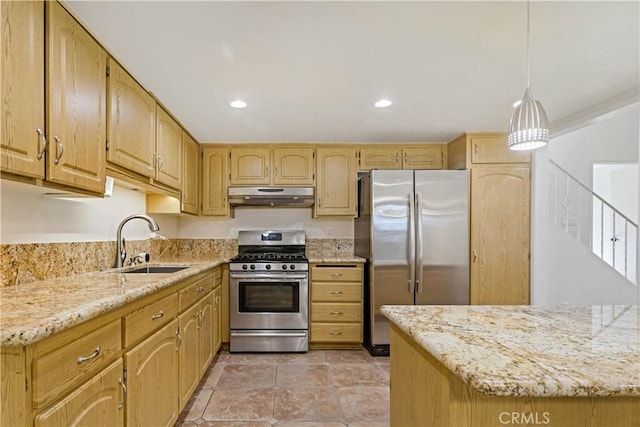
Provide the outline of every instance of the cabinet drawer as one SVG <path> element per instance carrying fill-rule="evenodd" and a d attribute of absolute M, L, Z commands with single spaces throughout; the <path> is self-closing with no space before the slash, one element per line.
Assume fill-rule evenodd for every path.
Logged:
<path fill-rule="evenodd" d="M 311 322 L 361 322 L 362 318 L 362 305 L 359 303 L 345 303 L 341 304 L 329 303 L 313 302 L 311 309 Z"/>
<path fill-rule="evenodd" d="M 360 283 L 312 283 L 311 288 L 311 300 L 314 302 L 360 302 L 361 300 L 362 287 Z"/>
<path fill-rule="evenodd" d="M 311 325 L 310 340 L 314 342 L 361 342 L 361 324 L 322 323 L 316 324 L 312 323 Z"/>
<path fill-rule="evenodd" d="M 313 266 L 311 270 L 311 279 L 315 281 L 362 281 L 362 269 L 358 267 L 343 267 L 339 266 L 333 267 Z"/>
<path fill-rule="evenodd" d="M 183 289 L 179 293 L 179 311 L 181 312 L 206 295 L 213 290 L 213 285 L 214 281 L 212 275 L 209 275 Z"/>
<path fill-rule="evenodd" d="M 70 343 L 40 358 L 35 359 L 32 366 L 33 384 L 33 396 L 34 408 L 41 408 L 48 404 L 66 391 L 83 383 L 121 355 L 121 322 L 119 318 L 87 334 L 80 336 Z"/>
<path fill-rule="evenodd" d="M 174 293 L 147 305 L 124 317 L 124 347 L 128 348 L 150 335 L 176 317 L 178 313 L 178 295 Z"/>

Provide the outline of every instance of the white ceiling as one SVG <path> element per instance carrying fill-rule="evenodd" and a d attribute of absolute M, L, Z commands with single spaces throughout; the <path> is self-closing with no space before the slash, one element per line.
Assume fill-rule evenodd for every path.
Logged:
<path fill-rule="evenodd" d="M 464 131 L 505 131 L 512 111 L 512 103 L 522 97 L 526 84 L 526 3 L 521 1 L 485 2 L 398 2 L 214 1 L 66 1 L 73 12 L 104 46 L 201 142 L 271 142 L 445 141 Z M 639 93 L 639 2 L 533 1 L 531 5 L 530 65 L 532 94 L 543 103 L 552 125 L 613 98 Z M 246 109 L 231 109 L 229 102 L 240 97 L 250 104 Z M 382 97 L 393 101 L 391 108 L 374 108 L 373 103 Z"/>

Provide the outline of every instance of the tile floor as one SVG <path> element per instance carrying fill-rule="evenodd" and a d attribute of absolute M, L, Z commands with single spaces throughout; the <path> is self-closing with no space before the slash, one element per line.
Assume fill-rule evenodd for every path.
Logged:
<path fill-rule="evenodd" d="M 387 427 L 389 423 L 389 357 L 372 357 L 364 350 L 315 350 L 302 354 L 287 353 L 279 354 L 250 354 L 221 352 L 205 375 L 198 388 L 180 416 L 176 426 L 265 427 Z"/>

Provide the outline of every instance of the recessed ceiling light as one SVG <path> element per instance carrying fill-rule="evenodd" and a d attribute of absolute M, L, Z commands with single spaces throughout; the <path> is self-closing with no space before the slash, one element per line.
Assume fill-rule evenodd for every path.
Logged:
<path fill-rule="evenodd" d="M 235 100 L 230 103 L 230 105 L 231 107 L 236 108 L 245 108 L 247 105 L 247 103 L 241 100 Z"/>
<path fill-rule="evenodd" d="M 377 101 L 374 105 L 379 108 L 383 108 L 388 107 L 393 104 L 392 103 L 391 101 L 386 99 L 382 99 L 382 100 Z"/>

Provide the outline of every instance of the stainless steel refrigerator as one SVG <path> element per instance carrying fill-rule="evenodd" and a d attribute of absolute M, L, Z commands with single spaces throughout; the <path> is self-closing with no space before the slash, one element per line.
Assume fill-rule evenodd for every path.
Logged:
<path fill-rule="evenodd" d="M 354 223 L 355 254 L 367 259 L 364 302 L 364 344 L 373 355 L 386 355 L 389 350 L 389 323 L 379 310 L 382 305 L 444 304 L 469 305 L 469 186 L 468 171 L 445 170 L 374 170 L 361 176 L 359 180 L 359 214 Z"/>

